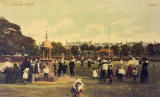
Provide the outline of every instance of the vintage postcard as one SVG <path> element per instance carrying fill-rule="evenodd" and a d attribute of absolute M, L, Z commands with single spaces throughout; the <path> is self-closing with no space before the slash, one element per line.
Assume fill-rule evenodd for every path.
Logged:
<path fill-rule="evenodd" d="M 0 0 L 0 97 L 160 97 L 160 17 L 160 0 Z"/>

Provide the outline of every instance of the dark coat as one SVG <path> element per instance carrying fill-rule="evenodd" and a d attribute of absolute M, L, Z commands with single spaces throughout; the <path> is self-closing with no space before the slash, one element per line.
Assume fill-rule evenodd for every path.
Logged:
<path fill-rule="evenodd" d="M 113 70 L 112 69 L 108 69 L 107 72 L 107 78 L 109 79 L 113 79 Z"/>
<path fill-rule="evenodd" d="M 74 69 L 75 63 L 74 62 L 70 62 L 69 64 L 69 68 L 72 69 Z"/>
<path fill-rule="evenodd" d="M 36 62 L 34 69 L 34 73 L 37 74 L 38 74 L 38 64 Z"/>
<path fill-rule="evenodd" d="M 141 74 L 140 79 L 141 77 L 141 82 L 143 82 L 147 80 L 148 80 L 148 72 L 147 68 L 148 66 L 148 62 L 144 62 L 141 69 Z"/>
<path fill-rule="evenodd" d="M 63 64 L 63 73 L 66 73 L 67 69 L 67 65 L 65 64 Z"/>

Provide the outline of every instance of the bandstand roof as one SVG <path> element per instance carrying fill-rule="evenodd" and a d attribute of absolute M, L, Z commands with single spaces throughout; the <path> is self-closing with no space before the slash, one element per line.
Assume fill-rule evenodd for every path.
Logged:
<path fill-rule="evenodd" d="M 44 48 L 52 48 L 51 42 L 47 40 L 45 40 L 44 42 L 43 40 L 41 47 Z"/>

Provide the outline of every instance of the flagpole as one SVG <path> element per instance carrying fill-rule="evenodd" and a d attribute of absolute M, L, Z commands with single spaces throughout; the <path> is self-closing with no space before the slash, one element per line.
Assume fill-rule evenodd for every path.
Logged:
<path fill-rule="evenodd" d="M 109 36 L 108 34 L 109 40 L 109 58 L 110 56 L 110 23 L 109 26 Z"/>

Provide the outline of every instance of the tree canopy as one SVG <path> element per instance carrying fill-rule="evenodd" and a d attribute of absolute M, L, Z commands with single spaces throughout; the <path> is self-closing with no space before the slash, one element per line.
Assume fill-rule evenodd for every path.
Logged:
<path fill-rule="evenodd" d="M 29 55 L 33 55 L 38 51 L 35 51 L 36 47 L 35 40 L 30 37 L 25 36 L 22 34 L 20 26 L 16 24 L 10 22 L 6 19 L 1 17 L 0 20 L 0 54 L 3 55 L 13 55 L 17 53 L 25 54 L 25 53 Z"/>

